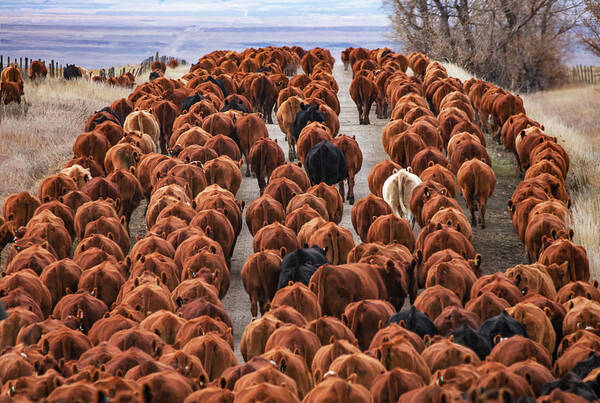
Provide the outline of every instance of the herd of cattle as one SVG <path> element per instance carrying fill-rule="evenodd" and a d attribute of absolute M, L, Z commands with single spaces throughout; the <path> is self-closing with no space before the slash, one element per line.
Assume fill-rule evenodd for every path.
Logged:
<path fill-rule="evenodd" d="M 378 118 L 392 117 L 382 132 L 382 146 L 391 159 L 379 162 L 368 175 L 370 195 L 354 202 L 354 177 L 361 170 L 363 156 L 355 138 L 338 133 L 340 106 L 331 53 L 322 48 L 273 47 L 236 52 L 216 51 L 201 57 L 180 80 L 167 79 L 160 61 L 152 66 L 151 80 L 89 118 L 73 146 L 74 156 L 60 173 L 44 178 L 35 197 L 26 191 L 7 197 L 0 220 L 0 249 L 12 242 L 0 282 L 0 299 L 9 316 L 0 323 L 0 380 L 2 401 L 341 402 L 494 402 L 507 401 L 580 402 L 600 397 L 600 291 L 591 283 L 586 251 L 571 241 L 569 198 L 564 184 L 570 162 L 563 148 L 526 114 L 520 98 L 481 80 L 460 81 L 449 76 L 442 65 L 417 52 L 405 57 L 385 49 L 346 49 L 341 58 L 354 75 L 349 91 L 358 108 L 360 124 L 368 124 L 371 105 L 375 103 Z M 485 207 L 496 182 L 482 132 L 495 131 L 506 148 L 514 152 L 525 177 L 507 203 L 514 226 L 532 262 L 482 277 L 482 258 L 471 245 L 474 225 L 485 226 Z M 246 363 L 237 363 L 231 321 L 221 302 L 231 284 L 230 265 L 246 207 L 245 222 L 253 238 L 253 251 L 240 272 L 253 318 L 241 336 L 240 350 Z M 256 176 L 260 193 L 248 206 L 236 197 L 244 172 Z M 128 231 L 132 213 L 146 199 L 146 236 L 131 240 Z M 282 148 L 266 131 L 274 110 L 289 147 L 287 164 Z M 356 245 L 351 230 L 340 226 L 346 197 L 351 205 L 351 222 L 362 242 Z M 455 198 L 459 188 L 471 213 L 470 222 Z M 407 296 L 413 306 L 403 310 Z"/>
<path fill-rule="evenodd" d="M 24 93 L 23 76 L 17 64 L 15 63 L 8 66 L 2 70 L 0 78 L 0 100 L 6 105 L 13 103 L 21 104 Z M 71 64 L 67 64 L 62 71 L 64 80 L 70 80 L 79 78 L 90 79 L 96 82 L 101 82 L 110 85 L 131 88 L 135 87 L 135 78 L 132 73 L 128 72 L 116 77 L 106 77 L 103 75 L 91 75 L 90 71 L 82 67 Z M 33 82 L 38 82 L 45 79 L 48 75 L 48 70 L 44 62 L 39 60 L 32 60 L 29 69 L 29 79 Z M 177 60 L 172 60 L 169 65 L 172 67 L 177 67 Z"/>

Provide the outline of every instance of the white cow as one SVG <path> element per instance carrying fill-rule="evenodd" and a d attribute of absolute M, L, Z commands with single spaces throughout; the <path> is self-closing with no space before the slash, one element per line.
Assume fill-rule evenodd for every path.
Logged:
<path fill-rule="evenodd" d="M 389 204 L 394 214 L 409 221 L 414 227 L 414 218 L 410 209 L 410 201 L 413 190 L 417 186 L 422 182 L 418 176 L 412 173 L 412 169 L 408 166 L 406 169 L 394 170 L 393 174 L 387 178 L 383 185 L 382 192 L 384 200 Z"/>

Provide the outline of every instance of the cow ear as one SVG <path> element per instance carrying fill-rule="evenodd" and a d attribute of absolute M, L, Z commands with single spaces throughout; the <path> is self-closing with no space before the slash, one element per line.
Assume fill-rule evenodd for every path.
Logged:
<path fill-rule="evenodd" d="M 494 336 L 493 341 L 493 345 L 494 345 L 498 344 L 501 340 L 502 338 L 500 334 L 498 334 Z"/>
<path fill-rule="evenodd" d="M 427 347 L 430 345 L 431 341 L 431 336 L 429 334 L 425 334 L 423 337 L 424 342 Z"/>

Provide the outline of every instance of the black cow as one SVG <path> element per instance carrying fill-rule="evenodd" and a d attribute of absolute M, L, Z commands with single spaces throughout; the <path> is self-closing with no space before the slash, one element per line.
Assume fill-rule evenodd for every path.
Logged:
<path fill-rule="evenodd" d="M 321 265 L 329 263 L 325 255 L 328 250 L 315 246 L 310 247 L 306 246 L 286 255 L 282 261 L 280 267 L 280 272 L 278 284 L 278 289 L 285 287 L 291 282 L 301 282 L 308 286 L 311 276 Z"/>
<path fill-rule="evenodd" d="M 410 309 L 404 309 L 391 316 L 388 321 L 388 325 L 394 323 L 403 324 L 403 327 L 418 334 L 422 338 L 426 335 L 433 336 L 439 333 L 437 328 L 428 316 L 415 308 L 413 304 Z"/>
<path fill-rule="evenodd" d="M 576 375 L 572 372 L 569 372 L 559 379 L 550 382 L 543 385 L 539 396 L 544 396 L 550 394 L 555 389 L 561 389 L 562 391 L 578 395 L 590 401 L 594 401 L 599 398 L 591 387 L 585 383 Z"/>
<path fill-rule="evenodd" d="M 189 111 L 190 109 L 194 104 L 199 102 L 205 99 L 200 93 L 196 93 L 192 96 L 186 97 L 183 102 L 182 104 L 181 111 Z"/>
<path fill-rule="evenodd" d="M 111 121 L 121 126 L 123 123 L 119 114 L 108 107 L 106 107 L 94 113 L 96 116 L 91 120 L 95 123 L 94 127 L 99 125 L 106 121 Z M 108 114 L 112 115 L 112 117 L 106 115 Z"/>
<path fill-rule="evenodd" d="M 591 352 L 588 357 L 588 358 L 584 360 L 579 362 L 570 370 L 582 379 L 588 376 L 591 371 L 599 367 L 600 367 L 600 353 Z"/>
<path fill-rule="evenodd" d="M 303 128 L 310 122 L 317 122 L 326 123 L 326 119 L 324 114 L 318 110 L 318 106 L 313 106 L 309 104 L 301 103 L 300 105 L 301 109 L 296 115 L 293 122 L 292 127 L 292 133 L 293 137 L 297 140 Z"/>
<path fill-rule="evenodd" d="M 348 174 L 347 163 L 343 152 L 331 142 L 325 140 L 318 143 L 310 149 L 305 158 L 305 168 L 310 179 L 312 186 L 324 182 L 329 185 L 334 185 L 348 178 Z"/>
<path fill-rule="evenodd" d="M 225 98 L 226 97 L 228 96 L 228 93 L 222 81 L 211 76 L 209 76 L 203 81 L 206 82 L 211 82 L 218 86 L 221 90 Z"/>
<path fill-rule="evenodd" d="M 219 111 L 221 112 L 225 112 L 231 110 L 235 110 L 240 111 L 245 113 L 249 113 L 250 112 L 242 103 L 235 99 L 230 101 L 231 100 L 226 99 L 224 103 L 224 107 Z"/>
<path fill-rule="evenodd" d="M 160 73 L 159 73 L 156 71 L 152 71 L 149 75 L 149 81 L 153 81 L 158 78 L 161 77 Z"/>
<path fill-rule="evenodd" d="M 492 347 L 486 337 L 483 336 L 466 324 L 463 323 L 459 325 L 449 333 L 453 338 L 453 342 L 466 346 L 475 352 L 482 361 L 490 354 Z"/>
<path fill-rule="evenodd" d="M 503 338 L 508 338 L 516 335 L 520 335 L 529 338 L 525 327 L 509 315 L 506 311 L 502 311 L 499 315 L 488 319 L 481 324 L 478 333 L 485 337 L 489 341 L 490 345 L 494 346 L 494 338 L 498 335 Z"/>
<path fill-rule="evenodd" d="M 81 77 L 81 73 L 78 67 L 73 64 L 67 64 L 63 71 L 63 77 L 68 80 Z"/>

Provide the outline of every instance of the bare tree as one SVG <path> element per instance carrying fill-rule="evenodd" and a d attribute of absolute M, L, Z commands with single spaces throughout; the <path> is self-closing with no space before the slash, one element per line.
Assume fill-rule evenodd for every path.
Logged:
<path fill-rule="evenodd" d="M 580 37 L 582 42 L 587 50 L 588 50 L 600 58 L 600 3 L 596 0 L 585 0 L 586 9 L 587 13 L 583 20 L 584 33 Z"/>
<path fill-rule="evenodd" d="M 536 90 L 553 86 L 566 78 L 563 60 L 568 47 L 568 34 L 575 25 L 582 8 L 583 0 L 384 0 L 384 5 L 389 9 L 396 36 L 404 43 L 407 51 L 422 51 L 431 57 L 456 63 L 483 78 L 515 90 L 524 91 Z"/>

